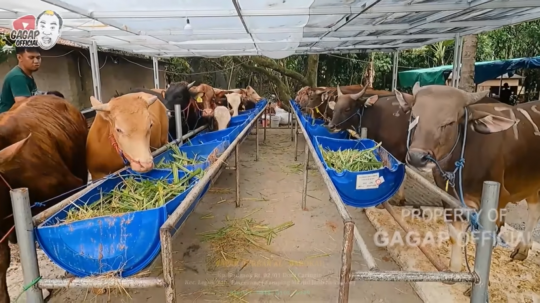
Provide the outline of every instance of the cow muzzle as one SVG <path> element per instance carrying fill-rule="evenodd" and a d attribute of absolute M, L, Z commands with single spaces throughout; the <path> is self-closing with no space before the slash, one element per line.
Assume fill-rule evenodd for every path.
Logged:
<path fill-rule="evenodd" d="M 149 162 L 148 160 L 142 161 L 132 161 L 130 164 L 132 170 L 136 172 L 143 173 L 144 173 L 148 172 L 154 168 L 154 163 L 152 158 Z"/>
<path fill-rule="evenodd" d="M 330 132 L 333 133 L 339 132 L 340 130 L 336 128 L 336 126 L 331 122 L 330 122 L 326 125 L 323 126 Z"/>
<path fill-rule="evenodd" d="M 204 109 L 202 114 L 204 118 L 205 117 L 212 117 L 214 114 L 214 110 L 212 109 Z"/>
<path fill-rule="evenodd" d="M 407 154 L 406 158 L 406 162 L 412 166 L 416 168 L 425 172 L 428 172 L 436 165 L 429 159 L 433 157 L 432 153 L 424 150 L 411 148 Z"/>

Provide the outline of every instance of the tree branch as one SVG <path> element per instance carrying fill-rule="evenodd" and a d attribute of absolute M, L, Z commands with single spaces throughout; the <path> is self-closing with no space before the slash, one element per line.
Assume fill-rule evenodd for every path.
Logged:
<path fill-rule="evenodd" d="M 258 65 L 267 68 L 271 69 L 283 75 L 291 78 L 299 82 L 305 86 L 309 86 L 310 84 L 307 78 L 301 74 L 297 72 L 288 69 L 281 66 L 272 60 L 264 57 L 250 57 L 253 62 Z"/>

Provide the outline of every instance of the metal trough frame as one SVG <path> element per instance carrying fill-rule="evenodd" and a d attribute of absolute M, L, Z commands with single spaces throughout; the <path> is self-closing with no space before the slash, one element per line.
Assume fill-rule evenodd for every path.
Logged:
<path fill-rule="evenodd" d="M 249 130 L 255 123 L 256 147 L 256 160 L 258 160 L 259 146 L 258 120 L 265 113 L 265 106 L 244 129 L 216 161 L 210 165 L 205 174 L 193 188 L 180 205 L 169 217 L 160 229 L 161 251 L 163 267 L 163 278 L 154 277 L 136 278 L 72 278 L 54 279 L 42 278 L 37 283 L 33 282 L 40 278 L 34 235 L 34 226 L 38 225 L 63 208 L 76 200 L 88 191 L 104 182 L 100 181 L 95 183 L 83 190 L 46 210 L 32 218 L 31 215 L 27 188 L 14 189 L 10 192 L 12 200 L 14 218 L 19 245 L 21 249 L 21 263 L 23 271 L 25 285 L 35 284 L 26 291 L 27 302 L 38 303 L 43 302 L 42 289 L 83 288 L 107 288 L 122 287 L 128 289 L 160 287 L 165 287 L 165 303 L 176 303 L 175 276 L 173 269 L 173 259 L 172 242 L 174 227 L 209 182 L 213 183 L 225 167 L 223 163 L 235 152 L 235 166 L 226 168 L 236 170 L 236 207 L 240 207 L 239 172 L 239 155 L 240 141 L 249 134 Z M 203 130 L 207 126 L 203 126 L 170 143 L 153 152 L 154 156 L 163 152 L 172 144 L 177 144 Z M 119 173 L 127 168 L 124 168 L 114 173 Z M 266 127 L 263 135 L 266 137 Z M 180 114 L 178 109 L 174 109 Z"/>
<path fill-rule="evenodd" d="M 350 281 L 375 281 L 394 282 L 398 281 L 407 282 L 438 282 L 453 283 L 457 282 L 472 283 L 471 303 L 487 303 L 489 273 L 492 253 L 496 232 L 495 222 L 489 218 L 489 213 L 497 208 L 500 183 L 485 180 L 483 190 L 480 217 L 480 223 L 484 228 L 478 241 L 475 258 L 474 271 L 470 273 L 464 272 L 455 273 L 446 271 L 446 267 L 440 264 L 438 257 L 433 257 L 424 247 L 418 246 L 440 272 L 431 272 L 379 271 L 375 260 L 369 251 L 346 207 L 316 153 L 315 148 L 310 140 L 297 112 L 294 110 L 295 120 L 295 153 L 294 157 L 297 161 L 298 138 L 300 128 L 305 139 L 304 160 L 303 166 L 304 174 L 301 208 L 306 211 L 309 157 L 311 155 L 328 189 L 330 198 L 334 203 L 344 222 L 342 258 L 338 299 L 338 303 L 348 303 Z M 461 208 L 459 202 L 421 176 L 411 168 L 406 167 L 406 174 L 440 196 L 443 200 L 456 208 Z M 353 241 L 357 244 L 359 250 L 368 267 L 369 271 L 352 271 L 351 264 Z M 394 211 L 389 203 L 385 201 L 384 206 L 403 229 L 408 232 L 408 226 Z M 361 132 L 366 135 L 367 130 Z"/>

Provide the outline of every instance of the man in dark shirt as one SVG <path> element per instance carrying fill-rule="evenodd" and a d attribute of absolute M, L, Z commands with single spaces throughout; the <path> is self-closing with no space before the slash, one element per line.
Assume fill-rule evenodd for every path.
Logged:
<path fill-rule="evenodd" d="M 37 93 L 37 87 L 32 74 L 39 69 L 41 62 L 41 56 L 39 48 L 17 47 L 16 52 L 17 53 L 18 65 L 5 75 L 4 81 L 0 97 L 0 113 L 6 112 L 17 102 L 22 102 Z"/>

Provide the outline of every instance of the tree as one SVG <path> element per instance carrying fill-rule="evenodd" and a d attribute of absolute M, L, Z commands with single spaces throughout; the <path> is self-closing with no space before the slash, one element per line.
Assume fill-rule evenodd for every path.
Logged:
<path fill-rule="evenodd" d="M 462 66 L 460 76 L 459 88 L 468 92 L 474 92 L 476 87 L 474 80 L 475 72 L 475 67 L 477 47 L 477 39 L 476 35 L 470 35 L 464 37 L 463 43 L 462 62 Z M 453 75 L 454 78 L 458 75 Z"/>

